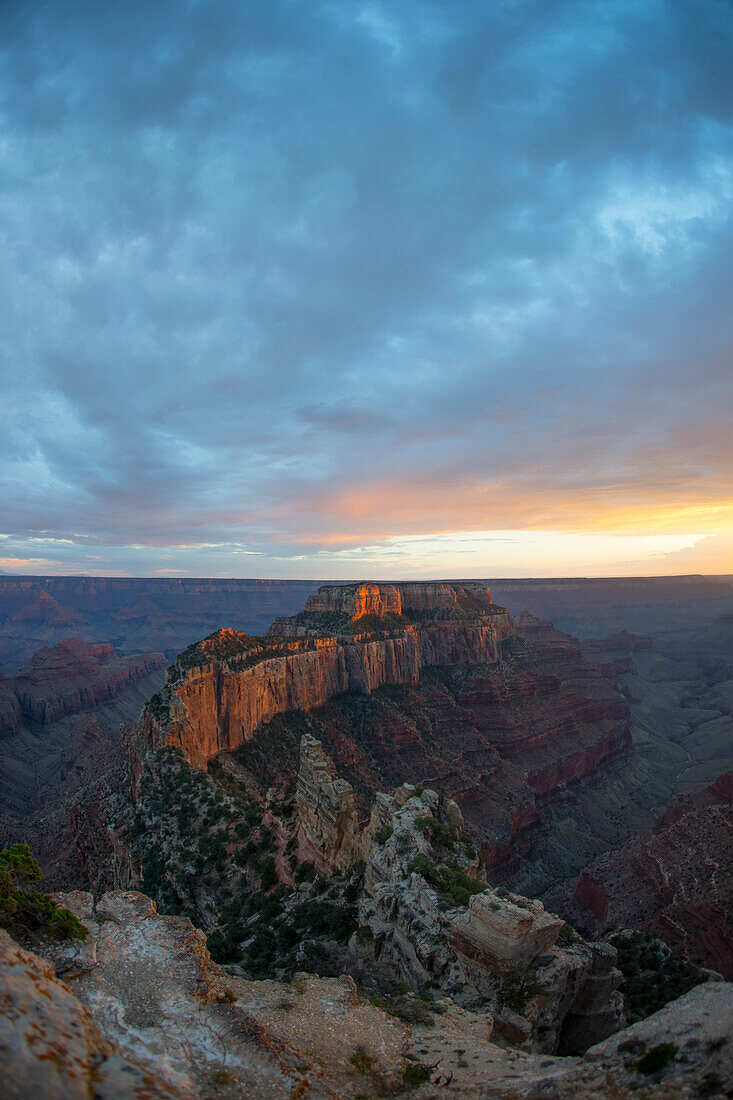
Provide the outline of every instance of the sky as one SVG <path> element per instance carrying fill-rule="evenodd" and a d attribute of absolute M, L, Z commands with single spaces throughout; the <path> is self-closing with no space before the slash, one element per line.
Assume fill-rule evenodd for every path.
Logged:
<path fill-rule="evenodd" d="M 535 576 L 733 572 L 733 3 L 729 0 L 261 0 L 0 1 L 0 567 L 4 572 L 298 577 Z"/>

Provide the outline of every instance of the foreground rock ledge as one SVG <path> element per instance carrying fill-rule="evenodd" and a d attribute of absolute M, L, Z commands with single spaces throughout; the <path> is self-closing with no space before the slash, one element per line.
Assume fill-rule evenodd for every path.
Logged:
<path fill-rule="evenodd" d="M 89 893 L 62 895 L 61 900 L 81 917 L 91 932 L 86 945 L 38 946 L 48 959 L 26 951 L 0 932 L 0 1061 L 8 1100 L 98 1096 L 106 1100 L 129 1097 L 202 1098 L 212 1096 L 267 1098 L 352 1098 L 402 1091 L 408 1065 L 420 1064 L 429 1078 L 410 1094 L 419 1100 L 438 1097 L 495 1098 L 526 1096 L 621 1098 L 643 1095 L 671 1098 L 724 1095 L 733 1087 L 733 1045 L 729 1036 L 733 1009 L 733 985 L 723 982 L 706 983 L 655 1014 L 592 1048 L 581 1059 L 530 1055 L 496 1046 L 486 1038 L 485 1021 L 445 1000 L 434 1028 L 409 1027 L 388 1016 L 358 995 L 351 979 L 298 976 L 290 983 L 254 982 L 230 975 L 211 962 L 202 935 L 185 919 L 160 916 L 151 900 L 140 893 L 119 891 L 105 894 L 95 906 Z M 673 1053 L 657 1073 L 646 1074 L 638 1067 L 641 1056 L 664 1042 L 673 1044 Z M 68 984 L 55 977 L 51 959 Z"/>

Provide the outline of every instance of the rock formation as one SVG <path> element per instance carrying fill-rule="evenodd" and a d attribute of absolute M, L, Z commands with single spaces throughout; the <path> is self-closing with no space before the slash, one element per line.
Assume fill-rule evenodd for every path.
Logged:
<path fill-rule="evenodd" d="M 91 645 L 69 638 L 53 647 L 43 647 L 15 678 L 0 681 L 0 847 L 16 841 L 30 842 L 56 886 L 101 885 L 97 873 L 92 873 L 85 853 L 98 849 L 101 863 L 110 868 L 114 861 L 109 847 L 114 843 L 108 774 L 117 771 L 111 789 L 125 787 L 119 743 L 119 723 L 136 718 L 146 699 L 162 684 L 166 662 L 161 653 L 119 657 L 111 645 Z M 106 886 L 118 884 L 113 876 L 102 880 Z"/>
<path fill-rule="evenodd" d="M 599 857 L 579 878 L 568 911 L 585 928 L 597 934 L 625 928 L 657 930 L 664 939 L 678 946 L 690 961 L 716 970 L 733 979 L 733 843 L 733 772 L 728 772 L 706 788 L 678 797 L 671 801 L 651 836 L 637 838 L 614 853 Z"/>
<path fill-rule="evenodd" d="M 138 756 L 164 745 L 180 748 L 189 763 L 202 768 L 219 753 L 234 751 L 263 731 L 274 716 L 299 711 L 314 714 L 314 734 L 337 764 L 356 791 L 357 811 L 368 812 L 364 784 L 374 792 L 416 777 L 449 794 L 460 804 L 489 867 L 510 859 L 517 835 L 540 820 L 536 800 L 572 779 L 588 775 L 629 744 L 628 706 L 616 688 L 612 663 L 583 653 L 577 641 L 526 615 L 515 626 L 505 611 L 495 606 L 483 584 L 330 585 L 309 597 L 305 610 L 291 618 L 277 620 L 263 639 L 224 629 L 181 654 L 172 665 L 162 696 L 152 701 L 135 734 Z M 344 707 L 334 701 L 347 695 L 375 699 L 360 715 L 360 744 L 344 721 Z M 400 707 L 382 705 L 377 693 L 386 686 L 404 689 Z M 445 670 L 447 677 L 426 679 L 427 669 Z"/>
<path fill-rule="evenodd" d="M 0 930 L 0 1060 L 3 1096 L 10 1100 L 28 1100 L 32 1098 L 62 1098 L 70 1100 L 85 1100 L 92 1095 L 113 1099 L 125 1097 L 155 1100 L 174 1096 L 155 1072 L 151 1073 L 121 1054 L 119 1048 L 104 1035 L 88 1010 L 56 976 L 52 965 L 18 946 L 4 931 Z"/>
<path fill-rule="evenodd" d="M 496 995 L 497 981 L 500 1006 L 495 1018 L 496 1031 L 514 1045 L 527 1045 L 550 1052 L 579 1053 L 623 1027 L 623 1002 L 618 990 L 622 975 L 615 967 L 616 953 L 610 945 L 584 942 L 555 915 L 546 912 L 541 902 L 490 889 L 471 898 L 468 910 L 457 920 L 451 942 L 465 974 L 485 995 Z M 561 932 L 567 934 L 562 948 L 557 942 Z"/>
<path fill-rule="evenodd" d="M 349 783 L 337 777 L 333 763 L 325 753 L 320 742 L 306 734 L 301 740 L 300 761 L 296 792 L 296 798 L 301 829 L 300 858 L 312 862 L 324 873 L 343 869 L 361 855 L 358 821 L 353 789 Z"/>
<path fill-rule="evenodd" d="M 255 633 L 263 633 L 276 615 L 288 615 L 302 608 L 307 596 L 316 590 L 318 581 L 288 581 L 178 578 L 22 577 L 0 576 L 0 671 L 10 676 L 42 646 L 53 645 L 73 633 L 90 642 L 113 641 L 119 653 L 163 651 L 169 660 L 190 644 L 224 625 Z"/>
<path fill-rule="evenodd" d="M 53 646 L 40 649 L 14 679 L 0 680 L 0 737 L 16 734 L 22 725 L 34 727 L 50 725 L 68 715 L 96 708 L 110 701 L 132 684 L 144 679 L 152 673 L 165 668 L 166 662 L 162 654 L 144 654 L 119 658 L 112 645 L 91 645 L 71 637 Z"/>
<path fill-rule="evenodd" d="M 518 897 L 512 894 L 500 899 L 494 891 L 488 890 L 472 897 L 467 911 L 457 922 L 452 941 L 452 946 L 468 969 L 475 963 L 494 975 L 518 966 L 527 966 L 555 945 L 564 921 L 546 911 L 541 902 Z"/>
<path fill-rule="evenodd" d="M 438 862 L 442 856 L 460 876 L 478 872 L 477 854 L 468 855 L 458 841 L 462 817 L 455 803 L 434 791 L 405 784 L 391 796 L 381 793 L 377 795 L 363 843 L 367 854 L 363 897 L 360 904 L 360 920 L 370 928 L 375 958 L 392 966 L 401 979 L 416 989 L 427 981 L 435 981 L 452 994 L 460 992 L 461 982 L 457 960 L 450 946 L 451 930 L 461 911 L 461 902 L 440 889 Z M 480 890 L 483 884 L 477 879 L 473 885 Z M 431 884 L 431 870 L 435 873 Z"/>
<path fill-rule="evenodd" d="M 559 1100 L 644 1097 L 675 1100 L 727 1094 L 733 1084 L 733 1053 L 729 1039 L 733 985 L 709 981 L 648 1018 L 592 1047 L 582 1058 L 525 1053 L 492 1042 L 485 1018 L 442 999 L 430 1023 L 406 1025 L 360 996 L 350 978 L 319 978 L 303 972 L 291 982 L 249 981 L 212 963 L 201 936 L 185 919 L 160 916 L 148 898 L 135 892 L 112 892 L 95 903 L 87 893 L 60 897 L 89 927 L 90 937 L 84 945 L 37 945 L 44 958 L 20 947 L 0 931 L 0 1052 L 4 1095 L 13 1100 L 98 1096 L 102 1100 L 140 1099 L 193 1100 L 214 1096 L 246 1096 L 256 1100 L 352 1100 L 365 1095 L 391 1095 L 410 1090 L 417 1100 L 445 1092 L 459 1100 L 549 1095 Z"/>
<path fill-rule="evenodd" d="M 498 661 L 500 641 L 513 631 L 507 612 L 493 606 L 486 586 L 475 586 L 483 597 L 469 593 L 465 585 L 327 586 L 308 600 L 305 611 L 290 620 L 277 620 L 266 637 L 258 639 L 226 629 L 185 652 L 173 664 L 161 705 L 151 709 L 143 735 L 154 749 L 162 744 L 179 747 L 190 762 L 201 768 L 218 753 L 233 750 L 251 737 L 257 727 L 278 714 L 297 709 L 308 711 L 321 706 L 337 695 L 349 692 L 367 694 L 384 685 L 416 685 L 425 667 L 483 666 Z M 362 612 L 364 607 L 382 608 L 385 616 Z"/>

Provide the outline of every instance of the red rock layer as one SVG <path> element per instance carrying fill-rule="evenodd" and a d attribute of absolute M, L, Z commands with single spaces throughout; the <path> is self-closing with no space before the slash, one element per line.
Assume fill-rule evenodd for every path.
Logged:
<path fill-rule="evenodd" d="M 179 747 L 192 765 L 202 767 L 221 751 L 232 751 L 249 739 L 259 725 L 282 713 L 294 710 L 309 711 L 348 691 L 367 694 L 384 685 L 417 685 L 422 670 L 429 666 L 449 668 L 461 663 L 474 666 L 496 661 L 500 639 L 510 631 L 508 616 L 493 616 L 489 625 L 450 621 L 425 627 L 409 626 L 392 637 L 367 641 L 319 639 L 298 651 L 267 657 L 244 669 L 228 661 L 218 661 L 190 670 L 186 680 L 176 688 L 171 705 L 171 721 L 152 734 L 154 745 L 162 743 Z"/>
<path fill-rule="evenodd" d="M 600 858 L 584 871 L 577 883 L 574 900 L 586 916 L 586 927 L 595 933 L 627 928 L 649 928 L 658 930 L 666 940 L 677 943 L 690 960 L 720 971 L 729 980 L 733 979 L 733 772 L 728 772 L 707 788 L 671 801 L 652 836 L 635 840 L 612 854 Z"/>
<path fill-rule="evenodd" d="M 180 657 L 161 700 L 152 702 L 132 739 L 136 773 L 147 747 L 177 746 L 192 765 L 202 767 L 218 753 L 236 751 L 257 736 L 260 743 L 269 736 L 266 725 L 274 716 L 310 712 L 315 737 L 322 741 L 341 775 L 353 785 L 363 811 L 377 790 L 389 790 L 407 781 L 441 789 L 458 801 L 489 868 L 510 859 L 518 836 L 540 819 L 537 796 L 546 795 L 565 782 L 593 772 L 605 758 L 629 745 L 629 708 L 615 686 L 613 665 L 585 653 L 576 640 L 525 614 L 514 625 L 506 612 L 493 606 L 485 585 L 346 585 L 320 590 L 294 620 L 282 622 L 263 640 L 221 631 Z M 386 624 L 382 631 L 357 634 L 362 615 L 380 616 Z M 345 632 L 329 639 L 314 633 L 323 622 L 337 622 Z"/>
<path fill-rule="evenodd" d="M 16 678 L 0 681 L 0 736 L 9 736 L 18 731 L 21 725 L 48 725 L 68 715 L 100 706 L 112 699 L 127 687 L 167 664 L 162 654 L 149 654 L 119 658 L 110 644 L 88 645 L 72 637 L 52 647 L 44 647 L 35 654 L 30 664 L 21 670 Z"/>
<path fill-rule="evenodd" d="M 571 778 L 592 772 L 607 757 L 628 745 L 629 731 L 626 703 L 616 692 L 607 666 L 585 657 L 574 641 L 544 625 L 545 645 L 504 643 L 517 651 L 504 654 L 499 662 L 472 667 L 457 662 L 369 695 L 343 695 L 310 710 L 308 718 L 294 712 L 288 720 L 261 726 L 237 753 L 238 762 L 253 769 L 264 786 L 285 781 L 283 742 L 290 741 L 291 779 L 297 771 L 297 749 L 304 727 L 324 745 L 341 777 L 354 786 L 360 815 L 366 815 L 377 790 L 391 790 L 406 781 L 443 790 L 460 805 L 468 827 L 488 867 L 494 869 L 514 858 L 523 833 L 541 820 L 543 796 Z M 196 689 L 207 693 L 212 716 L 234 688 L 221 688 L 220 677 L 212 671 Z M 197 713 L 192 695 L 186 696 L 186 719 L 204 740 L 215 725 L 204 709 Z M 150 743 L 158 733 L 147 715 L 148 729 L 138 731 L 138 741 Z M 549 673 L 554 643 L 557 647 L 556 676 Z M 176 733 L 185 732 L 182 720 L 176 722 Z M 445 623 L 430 629 L 445 631 Z"/>

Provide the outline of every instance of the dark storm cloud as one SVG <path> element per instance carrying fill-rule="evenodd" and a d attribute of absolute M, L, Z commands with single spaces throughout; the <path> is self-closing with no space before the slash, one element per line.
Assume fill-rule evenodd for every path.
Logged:
<path fill-rule="evenodd" d="M 4 426 L 0 457 L 0 533 L 17 556 L 74 559 L 77 547 L 173 547 L 206 544 L 231 557 L 241 546 L 277 557 L 334 541 L 428 531 L 548 525 L 612 527 L 632 504 L 730 503 L 731 448 L 719 445 L 730 425 L 733 150 L 733 8 L 728 2 L 406 2 L 93 4 L 6 2 L 0 8 L 0 287 Z"/>

